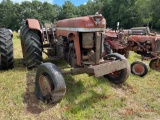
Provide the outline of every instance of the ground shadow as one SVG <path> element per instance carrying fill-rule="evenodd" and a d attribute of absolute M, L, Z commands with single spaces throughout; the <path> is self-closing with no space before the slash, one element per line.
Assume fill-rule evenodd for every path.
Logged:
<path fill-rule="evenodd" d="M 90 77 L 91 80 L 96 80 L 96 84 L 92 85 L 91 84 L 88 88 L 84 87 L 84 85 L 83 80 L 79 79 L 80 80 L 76 80 L 74 76 L 70 75 L 65 75 L 64 77 L 67 89 L 66 94 L 64 97 L 65 101 L 67 101 L 67 102 L 64 108 L 63 105 L 61 109 L 63 111 L 65 111 L 69 109 L 73 111 L 73 113 L 75 108 L 76 110 L 76 112 L 83 110 L 98 102 L 101 100 L 108 99 L 112 96 L 108 95 L 105 95 L 97 92 L 93 90 L 92 89 L 88 90 L 90 87 L 92 88 L 96 87 L 101 84 L 106 84 L 106 86 L 111 86 L 115 88 L 123 89 L 127 89 L 130 88 L 131 90 L 131 86 L 126 83 L 120 85 L 116 85 L 108 81 L 108 79 L 105 79 L 102 77 L 94 79 L 93 77 Z M 29 70 L 26 74 L 26 81 L 27 79 L 26 87 L 26 91 L 23 96 L 24 100 L 24 104 L 25 102 L 27 106 L 26 110 L 33 114 L 38 114 L 51 108 L 55 106 L 53 105 L 48 105 L 44 103 L 43 103 L 36 97 L 35 92 L 35 83 L 36 69 L 32 69 L 34 70 Z M 86 99 L 82 101 L 77 104 L 76 102 L 79 96 L 81 95 L 85 95 L 86 91 L 90 93 L 91 95 L 86 98 Z M 65 67 L 67 65 L 68 67 L 68 64 L 64 63 L 56 60 L 51 62 L 61 67 Z M 46 106 L 45 109 L 41 106 L 42 104 Z M 47 60 L 44 61 L 47 62 Z M 68 104 L 68 108 L 67 106 Z M 78 110 L 77 108 L 78 106 Z"/>
<path fill-rule="evenodd" d="M 26 68 L 23 64 L 22 62 L 23 58 L 15 58 L 14 61 L 14 68 L 12 69 L 17 69 L 22 68 L 26 69 Z"/>
<path fill-rule="evenodd" d="M 25 102 L 27 106 L 26 110 L 27 108 L 27 111 L 31 112 L 29 113 L 37 114 L 41 113 L 43 110 L 44 109 L 40 108 L 38 102 L 39 104 L 39 101 L 35 94 L 35 88 L 34 90 L 35 86 L 35 77 L 36 69 L 35 69 L 28 71 L 26 74 L 26 79 L 27 83 L 26 84 L 26 91 L 23 96 L 24 100 L 24 104 Z"/>
<path fill-rule="evenodd" d="M 36 72 L 37 68 L 35 68 L 31 70 L 27 70 L 26 75 L 26 90 L 24 94 L 21 96 L 25 99 L 24 100 L 23 102 L 27 105 L 26 106 L 27 111 L 33 114 L 40 114 L 40 113 L 49 109 L 55 106 L 56 104 L 49 105 L 45 103 L 44 103 L 38 99 L 35 93 L 35 82 Z M 56 60 L 48 59 L 46 59 L 42 62 L 51 62 L 61 67 L 63 67 L 67 64 L 65 63 L 64 65 L 64 61 L 60 62 Z M 42 106 L 45 105 L 45 108 Z"/>
<path fill-rule="evenodd" d="M 24 99 L 23 103 L 24 102 L 27 106 L 26 107 L 27 111 L 33 114 L 40 114 L 40 113 L 49 109 L 55 106 L 55 104 L 49 105 L 45 103 L 44 103 L 37 98 L 36 94 L 35 93 L 35 80 L 36 72 L 36 68 L 35 68 L 31 70 L 28 70 L 27 74 L 26 72 L 26 82 L 27 80 L 26 86 L 26 90 L 24 94 L 22 95 Z M 44 104 L 45 104 L 46 107 L 45 108 L 41 106 Z"/>
<path fill-rule="evenodd" d="M 97 82 L 97 84 L 89 86 L 90 87 L 85 88 L 84 85 L 85 83 L 82 82 L 80 78 L 79 81 L 75 83 L 75 81 L 73 77 L 74 76 L 68 75 L 70 76 L 66 76 L 65 78 L 67 77 L 66 86 L 67 84 L 67 92 L 65 98 L 68 102 L 68 107 L 65 108 L 61 111 L 65 112 L 69 110 L 73 111 L 71 112 L 73 113 L 81 111 L 100 101 L 101 100 L 108 99 L 112 96 L 108 95 L 106 95 L 99 93 L 95 92 L 93 89 L 89 89 L 92 88 L 96 87 L 101 84 L 106 84 L 106 86 L 110 86 L 114 83 L 109 82 L 108 80 L 103 78 L 104 77 L 96 78 Z M 87 92 L 92 95 L 90 95 L 84 100 L 83 100 L 77 104 L 76 102 L 79 96 L 82 95 L 86 95 L 86 91 Z M 91 80 L 96 80 L 92 78 L 94 77 L 91 77 Z"/>
<path fill-rule="evenodd" d="M 22 58 L 15 58 L 14 61 L 13 68 L 10 70 L 17 71 L 25 71 L 26 69 L 26 68 L 22 63 Z M 1 74 L 2 73 L 7 71 L 9 70 L 2 70 L 0 69 Z"/>

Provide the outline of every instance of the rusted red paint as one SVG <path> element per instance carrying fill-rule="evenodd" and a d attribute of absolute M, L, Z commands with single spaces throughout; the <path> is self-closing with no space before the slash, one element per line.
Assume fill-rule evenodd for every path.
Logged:
<path fill-rule="evenodd" d="M 142 59 L 151 59 L 157 57 L 158 55 L 159 57 L 158 52 L 160 52 L 159 44 L 160 42 L 160 36 L 156 34 L 149 33 L 148 35 L 141 35 L 137 33 L 139 35 L 130 35 L 129 33 L 125 33 L 125 30 L 115 31 L 114 31 L 110 29 L 106 29 L 105 32 L 105 42 L 107 42 L 110 46 L 110 48 L 114 51 L 112 52 L 117 52 L 121 54 L 123 54 L 127 53 L 125 52 L 130 50 L 142 55 Z M 146 54 L 151 55 L 148 58 L 145 56 Z M 136 32 L 138 32 L 137 30 Z M 104 51 L 103 53 L 105 53 Z"/>
<path fill-rule="evenodd" d="M 30 29 L 34 29 L 40 31 L 41 33 L 41 30 L 40 25 L 38 20 L 34 19 L 27 19 L 26 21 Z"/>
<path fill-rule="evenodd" d="M 102 19 L 99 25 L 95 25 L 95 23 L 93 19 L 94 16 L 85 16 L 83 17 L 71 18 L 69 19 L 59 20 L 56 24 L 57 27 L 61 27 L 72 28 L 105 28 L 106 26 L 106 20 L 102 17 L 104 16 L 97 16 L 101 19 Z"/>
<path fill-rule="evenodd" d="M 135 73 L 140 74 L 144 73 L 145 69 L 144 68 L 141 64 L 135 64 L 133 67 Z"/>
<path fill-rule="evenodd" d="M 74 38 L 73 39 L 75 48 L 77 60 L 77 65 L 81 65 L 81 54 L 80 50 L 79 37 L 77 32 L 73 31 L 57 30 L 56 32 L 57 36 L 66 36 L 68 39 L 69 35 L 69 34 L 73 34 L 74 36 Z"/>
<path fill-rule="evenodd" d="M 117 33 L 114 31 L 109 30 L 111 29 L 106 29 L 105 31 L 105 35 L 106 37 L 110 37 L 117 38 Z"/>
<path fill-rule="evenodd" d="M 85 16 L 83 17 L 72 18 L 68 19 L 60 20 L 56 23 L 56 33 L 57 37 L 62 36 L 64 36 L 68 38 L 68 37 L 70 34 L 74 34 L 74 36 L 75 36 L 73 40 L 74 40 L 74 45 L 76 53 L 77 61 L 77 65 L 81 66 L 81 54 L 80 49 L 79 36 L 79 32 L 95 32 L 96 27 L 97 28 L 101 28 L 96 30 L 103 32 L 105 29 L 106 25 L 106 21 L 103 16 Z M 94 18 L 95 17 L 99 17 L 101 20 L 100 24 L 98 25 L 95 23 Z"/>
<path fill-rule="evenodd" d="M 156 46 L 156 41 L 159 40 L 160 40 L 160 37 L 158 36 L 150 36 L 146 35 L 148 36 L 140 35 L 131 35 L 130 37 L 129 35 L 128 41 L 137 42 L 143 42 L 150 41 L 151 45 L 152 45 L 152 49 L 155 50 Z"/>

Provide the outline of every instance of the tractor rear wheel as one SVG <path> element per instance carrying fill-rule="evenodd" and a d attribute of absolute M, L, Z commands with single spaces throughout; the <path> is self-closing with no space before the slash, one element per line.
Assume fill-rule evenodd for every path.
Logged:
<path fill-rule="evenodd" d="M 25 58 L 25 51 L 24 40 L 27 33 L 27 31 L 28 33 L 30 29 L 29 28 L 27 25 L 26 25 L 22 26 L 22 28 L 20 30 L 20 37 L 22 50 L 23 56 L 22 64 L 25 66 L 26 66 L 26 62 L 24 56 Z"/>
<path fill-rule="evenodd" d="M 130 72 L 130 65 L 128 61 L 127 63 L 127 67 L 121 70 L 116 71 L 112 73 L 105 75 L 103 76 L 106 78 L 110 81 L 116 84 L 119 84 L 124 82 L 128 79 Z M 104 59 L 111 59 L 118 60 L 122 60 L 126 59 L 124 56 L 117 53 L 110 53 L 112 54 L 108 54 Z"/>
<path fill-rule="evenodd" d="M 30 30 L 28 26 L 29 25 L 24 25 L 21 29 L 20 34 L 20 38 L 22 42 L 24 40 L 26 35 Z"/>
<path fill-rule="evenodd" d="M 36 89 L 36 94 L 39 99 L 46 103 L 53 104 L 60 102 L 64 96 L 66 92 L 66 87 L 64 79 L 60 71 L 54 64 L 50 63 L 44 63 L 40 65 L 37 70 L 36 75 L 36 79 L 35 83 Z"/>
<path fill-rule="evenodd" d="M 154 59 L 150 61 L 149 65 L 151 69 L 158 71 L 160 71 L 160 59 Z"/>
<path fill-rule="evenodd" d="M 143 64 L 145 63 L 138 61 L 136 61 L 132 63 L 131 66 L 131 73 L 133 74 L 141 77 L 145 76 L 148 72 L 148 68 L 147 68 L 146 64 Z"/>
<path fill-rule="evenodd" d="M 23 43 L 24 41 L 24 55 L 25 53 L 24 57 L 27 68 L 30 69 L 36 67 L 37 67 L 41 64 L 42 60 L 42 46 L 40 40 L 40 38 L 36 32 L 37 31 L 31 30 L 29 32 L 28 30 L 28 34 L 27 32 L 25 36 Z"/>
<path fill-rule="evenodd" d="M 13 46 L 12 39 L 12 35 L 8 29 L 4 28 L 0 28 L 0 68 L 1 70 L 5 70 L 12 69 L 13 67 L 14 60 L 13 53 Z"/>

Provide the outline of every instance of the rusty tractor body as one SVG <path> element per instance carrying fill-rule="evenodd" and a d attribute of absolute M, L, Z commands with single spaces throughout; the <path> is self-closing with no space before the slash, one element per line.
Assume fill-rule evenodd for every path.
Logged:
<path fill-rule="evenodd" d="M 98 15 L 87 16 L 61 20 L 58 21 L 54 24 L 46 24 L 41 28 L 39 24 L 38 20 L 32 19 L 27 19 L 26 24 L 21 30 L 21 40 L 22 48 L 23 52 L 24 62 L 27 68 L 31 68 L 39 66 L 37 71 L 36 78 L 36 93 L 39 99 L 46 101 L 50 103 L 55 103 L 60 101 L 63 97 L 65 95 L 66 89 L 65 83 L 62 74 L 72 74 L 72 75 L 84 73 L 97 77 L 103 76 L 108 79 L 112 82 L 117 84 L 122 83 L 127 80 L 130 72 L 130 66 L 126 58 L 119 54 L 115 54 L 115 53 L 104 56 L 102 55 L 104 40 L 104 31 L 106 28 L 106 21 L 103 16 L 98 14 Z M 70 70 L 61 70 L 57 68 L 58 67 L 51 63 L 42 63 L 42 51 L 47 55 L 54 58 L 64 58 L 71 67 Z"/>
<path fill-rule="evenodd" d="M 160 36 L 159 36 L 155 33 L 151 33 L 148 27 L 136 27 L 138 28 L 133 28 L 129 30 L 124 30 L 116 32 L 115 31 L 107 30 L 106 29 L 105 36 L 106 36 L 105 41 L 108 42 L 108 43 L 113 51 L 113 52 L 117 52 L 126 56 L 129 56 L 128 51 L 133 51 L 136 53 L 141 55 L 143 61 L 144 60 L 151 60 L 149 65 L 150 67 L 151 68 L 155 70 L 160 71 L 160 63 L 159 59 L 160 53 Z M 136 65 L 142 70 L 135 69 L 133 73 L 137 74 L 135 75 L 143 76 L 147 73 L 148 70 L 145 71 L 146 67 L 143 63 L 140 65 Z M 131 71 L 132 73 L 132 69 L 131 67 Z M 140 64 L 140 62 L 137 63 Z M 145 66 L 145 70 L 144 68 Z M 143 74 L 144 72 L 145 74 Z M 143 64 L 143 67 L 142 65 Z"/>
<path fill-rule="evenodd" d="M 125 32 L 119 31 L 118 32 L 108 29 L 106 29 L 105 32 L 105 42 L 107 42 L 109 44 L 110 48 L 111 49 L 113 53 L 118 53 L 124 55 L 127 59 L 129 55 L 129 50 L 127 48 L 127 42 L 126 37 L 124 33 Z M 104 50 L 104 54 L 106 53 Z"/>

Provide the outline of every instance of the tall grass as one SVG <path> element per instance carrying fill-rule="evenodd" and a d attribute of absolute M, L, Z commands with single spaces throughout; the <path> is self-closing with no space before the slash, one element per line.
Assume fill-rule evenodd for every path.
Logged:
<path fill-rule="evenodd" d="M 131 74 L 128 80 L 124 84 L 120 85 L 116 85 L 110 82 L 102 77 L 98 78 L 91 77 L 86 74 L 76 75 L 74 76 L 68 75 L 64 77 L 66 82 L 67 90 L 66 94 L 63 100 L 59 104 L 55 105 L 48 105 L 38 100 L 34 92 L 34 85 L 35 75 L 36 69 L 29 71 L 22 65 L 22 55 L 20 43 L 20 39 L 15 32 L 13 40 L 14 45 L 15 65 L 14 69 L 7 71 L 1 71 L 0 74 L 0 120 L 7 120 L 12 119 L 19 120 L 24 119 L 29 120 L 27 119 L 35 120 L 33 119 L 42 120 L 58 120 L 62 119 L 69 120 L 104 120 L 135 119 L 160 119 L 160 73 L 149 69 L 149 73 L 143 78 L 135 76 Z M 140 56 L 132 52 L 129 58 L 129 62 L 131 63 L 136 60 L 140 60 Z M 57 61 L 53 61 L 59 66 L 66 66 L 66 63 Z M 144 62 L 147 64 L 149 62 Z"/>

